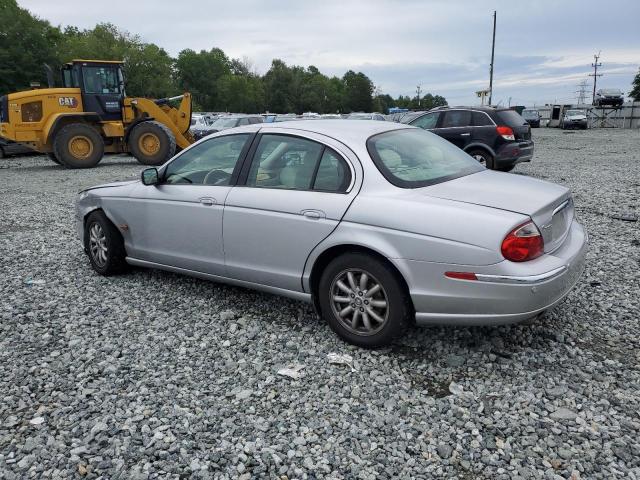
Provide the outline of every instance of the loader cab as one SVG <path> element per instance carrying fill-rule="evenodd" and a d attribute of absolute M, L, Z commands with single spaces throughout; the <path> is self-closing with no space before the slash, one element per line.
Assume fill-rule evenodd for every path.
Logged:
<path fill-rule="evenodd" d="M 124 79 L 122 71 L 122 62 L 112 61 L 73 60 L 62 68 L 63 86 L 69 88 L 80 88 L 84 112 L 96 112 L 102 121 L 117 120 L 122 120 L 122 114 L 123 100 L 125 96 L 124 85 Z"/>

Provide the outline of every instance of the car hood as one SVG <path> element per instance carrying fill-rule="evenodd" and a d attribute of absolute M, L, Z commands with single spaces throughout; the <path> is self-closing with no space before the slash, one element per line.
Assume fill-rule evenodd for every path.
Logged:
<path fill-rule="evenodd" d="M 90 187 L 84 189 L 79 192 L 80 193 L 93 190 L 109 188 L 125 187 L 134 184 L 139 183 L 139 179 L 135 178 L 131 179 L 119 181 L 115 181 L 110 183 L 102 184 Z"/>
<path fill-rule="evenodd" d="M 526 215 L 532 218 L 545 237 L 545 246 L 551 248 L 556 241 L 560 241 L 573 218 L 573 206 L 570 190 L 563 186 L 521 175 L 486 170 L 481 172 L 431 186 L 421 188 L 422 193 L 427 196 L 493 208 Z M 563 222 L 563 226 L 556 226 L 555 231 L 552 238 L 545 233 L 545 228 L 554 225 L 554 216 L 560 209 L 568 216 Z M 570 208 L 562 209 L 563 205 Z"/>

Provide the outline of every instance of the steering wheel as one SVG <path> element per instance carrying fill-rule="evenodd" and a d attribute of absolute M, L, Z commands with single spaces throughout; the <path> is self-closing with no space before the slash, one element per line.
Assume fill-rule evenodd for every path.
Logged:
<path fill-rule="evenodd" d="M 224 181 L 226 181 L 232 176 L 225 171 L 217 169 L 214 169 L 207 173 L 203 181 L 203 185 L 220 185 Z"/>

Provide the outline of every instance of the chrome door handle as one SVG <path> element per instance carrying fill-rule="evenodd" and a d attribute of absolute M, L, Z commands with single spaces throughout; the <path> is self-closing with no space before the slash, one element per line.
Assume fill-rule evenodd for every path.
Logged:
<path fill-rule="evenodd" d="M 460 136 L 470 136 L 470 133 L 461 133 Z"/>
<path fill-rule="evenodd" d="M 327 217 L 326 216 L 326 215 L 323 211 L 310 209 L 308 210 L 303 210 L 301 211 L 302 215 L 309 219 L 316 220 Z"/>
<path fill-rule="evenodd" d="M 199 199 L 199 202 L 203 205 L 207 206 L 211 206 L 217 203 L 216 200 L 210 197 L 203 197 Z"/>

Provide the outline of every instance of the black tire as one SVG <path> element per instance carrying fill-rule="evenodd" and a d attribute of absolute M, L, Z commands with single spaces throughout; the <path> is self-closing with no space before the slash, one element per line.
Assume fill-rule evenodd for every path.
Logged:
<path fill-rule="evenodd" d="M 124 272 L 128 269 L 128 265 L 125 260 L 126 254 L 123 237 L 118 230 L 100 209 L 91 213 L 86 220 L 84 231 L 84 242 L 85 250 L 89 258 L 92 268 L 101 275 L 108 276 Z M 92 234 L 95 234 L 95 238 L 98 242 L 92 243 Z M 99 253 L 100 247 L 104 247 L 103 256 Z M 95 231 L 91 231 L 94 227 L 98 227 Z"/>
<path fill-rule="evenodd" d="M 3 149 L 1 147 L 0 149 L 0 159 L 5 158 L 5 154 Z"/>
<path fill-rule="evenodd" d="M 515 167 L 515 165 L 508 165 L 510 166 L 505 166 L 497 168 L 497 170 L 504 172 L 508 172 L 512 171 Z"/>
<path fill-rule="evenodd" d="M 143 165 L 156 166 L 162 165 L 172 157 L 173 157 L 176 151 L 176 142 L 175 137 L 171 131 L 164 125 L 155 121 L 145 121 L 135 126 L 131 132 L 128 142 L 129 149 L 135 158 Z"/>
<path fill-rule="evenodd" d="M 473 149 L 466 152 L 470 155 L 480 162 L 480 163 L 485 165 L 489 169 L 494 169 L 494 158 L 490 153 L 485 150 L 479 149 Z M 482 160 L 474 157 L 482 157 Z"/>
<path fill-rule="evenodd" d="M 70 168 L 91 168 L 96 166 L 101 160 L 104 154 L 104 143 L 103 139 L 96 129 L 90 125 L 85 123 L 73 123 L 63 127 L 56 133 L 53 145 L 53 153 L 60 164 Z M 78 147 L 74 150 L 73 143 L 78 141 Z"/>
<path fill-rule="evenodd" d="M 358 252 L 344 254 L 336 258 L 326 267 L 321 276 L 318 288 L 318 300 L 322 316 L 339 336 L 347 342 L 361 347 L 372 348 L 387 345 L 403 334 L 410 322 L 411 305 L 409 297 L 400 278 L 391 266 L 373 256 Z M 355 328 L 347 326 L 348 320 L 340 317 L 337 308 L 343 305 L 349 306 L 349 300 L 346 304 L 334 303 L 334 290 L 345 295 L 345 298 L 353 298 L 354 303 L 359 300 L 356 309 L 366 313 L 353 312 L 357 317 Z M 351 272 L 357 280 L 357 291 L 352 295 L 345 294 L 338 286 L 337 280 L 349 274 L 346 272 Z M 360 279 L 358 272 L 366 272 L 368 280 L 364 290 L 360 290 Z M 372 290 L 376 283 L 382 287 L 372 297 L 367 297 L 367 291 Z M 385 303 L 387 307 L 372 306 L 373 301 Z M 379 323 L 369 314 L 373 311 L 383 322 Z M 367 331 L 364 316 L 366 316 L 371 329 Z"/>
<path fill-rule="evenodd" d="M 55 163 L 59 165 L 61 165 L 61 162 L 56 158 L 55 154 L 56 153 L 51 152 L 47 153 L 48 158 Z"/>

